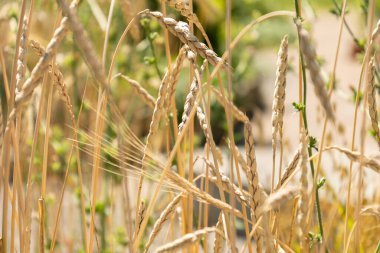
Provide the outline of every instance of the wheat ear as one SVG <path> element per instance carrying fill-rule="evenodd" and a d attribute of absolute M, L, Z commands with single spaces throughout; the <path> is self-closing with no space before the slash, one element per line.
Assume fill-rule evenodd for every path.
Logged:
<path fill-rule="evenodd" d="M 247 121 L 244 126 L 244 130 L 245 148 L 247 164 L 248 166 L 247 173 L 249 188 L 248 188 L 252 198 L 252 206 L 251 215 L 252 223 L 255 224 L 259 218 L 257 212 L 256 212 L 261 203 L 260 194 L 258 183 L 259 182 L 258 178 L 256 158 L 254 146 L 251 122 Z M 256 249 L 257 253 L 261 253 L 263 249 L 263 239 L 261 234 L 256 230 L 253 236 L 256 243 Z"/>
<path fill-rule="evenodd" d="M 333 121 L 335 120 L 333 110 L 330 101 L 329 97 L 325 88 L 326 80 L 325 76 L 317 60 L 316 48 L 312 45 L 309 33 L 298 24 L 298 28 L 300 39 L 300 44 L 302 53 L 304 54 L 308 70 L 309 70 L 311 79 L 314 86 L 314 91 L 319 100 L 320 104 L 324 108 L 327 118 Z"/>
<path fill-rule="evenodd" d="M 217 233 L 216 233 L 213 247 L 214 251 L 212 252 L 216 253 L 220 253 L 222 249 L 223 245 L 222 246 L 223 240 L 223 236 L 221 234 Z M 218 220 L 216 224 L 216 230 L 223 231 L 223 213 L 220 213 L 218 219 Z"/>
<path fill-rule="evenodd" d="M 211 86 L 211 89 L 214 94 L 217 101 L 226 108 L 230 108 L 231 112 L 236 119 L 244 123 L 249 121 L 248 117 L 240 110 L 229 100 L 218 91 L 215 87 Z"/>
<path fill-rule="evenodd" d="M 127 76 L 123 75 L 120 75 L 121 78 L 125 79 L 128 83 L 136 92 L 140 97 L 149 107 L 154 108 L 155 106 L 156 101 L 154 97 L 148 93 L 148 91 L 142 87 L 140 83 L 135 80 L 132 79 Z"/>
<path fill-rule="evenodd" d="M 179 249 L 192 244 L 196 242 L 203 236 L 209 233 L 214 232 L 216 231 L 215 227 L 209 227 L 198 230 L 192 233 L 187 234 L 178 239 L 174 240 L 174 241 L 161 246 L 155 251 L 156 253 L 165 252 L 172 252 Z"/>
<path fill-rule="evenodd" d="M 49 68 L 53 75 L 54 81 L 57 85 L 58 85 L 61 96 L 64 98 L 66 106 L 70 116 L 73 126 L 76 124 L 75 116 L 73 111 L 73 107 L 71 101 L 71 100 L 67 92 L 65 83 L 64 82 L 62 73 L 59 69 L 57 64 L 54 64 L 54 68 L 51 64 L 49 64 Z M 35 50 L 38 55 L 40 56 L 44 55 L 45 51 L 43 47 L 37 42 L 33 40 L 31 40 L 30 44 L 31 48 Z"/>
<path fill-rule="evenodd" d="M 286 74 L 287 70 L 288 48 L 288 37 L 289 36 L 285 35 L 281 43 L 280 48 L 278 53 L 277 64 L 275 87 L 272 109 L 272 145 L 273 167 L 273 174 L 272 178 L 274 178 L 275 166 L 275 162 L 277 143 L 277 132 L 279 136 L 280 147 L 282 146 L 283 130 L 283 121 L 285 104 Z"/>
<path fill-rule="evenodd" d="M 17 90 L 21 90 L 25 76 L 26 70 L 26 57 L 27 53 L 28 35 L 28 18 L 24 17 L 22 29 L 22 32 L 20 40 L 19 53 L 17 61 L 16 83 Z"/>
<path fill-rule="evenodd" d="M 241 190 L 225 175 L 223 171 L 219 170 L 217 170 L 213 164 L 204 157 L 200 157 L 211 169 L 213 174 L 216 176 L 215 180 L 216 180 L 218 176 L 218 174 L 221 179 L 222 185 L 224 189 L 230 193 L 233 193 L 239 201 L 243 204 L 243 202 L 246 206 L 250 206 L 250 202 L 249 201 Z M 217 183 L 218 182 L 213 180 L 215 179 L 213 179 L 210 180 Z"/>
<path fill-rule="evenodd" d="M 353 162 L 362 162 L 363 167 L 367 167 L 378 173 L 380 173 L 380 162 L 375 158 L 367 157 L 363 155 L 360 154 L 360 152 L 352 151 L 350 149 L 338 147 L 337 146 L 334 146 L 330 147 L 326 147 L 325 150 L 336 150 L 344 154 Z"/>
<path fill-rule="evenodd" d="M 264 202 L 260 209 L 260 214 L 262 214 L 271 210 L 275 210 L 278 211 L 282 205 L 286 204 L 289 201 L 294 199 L 299 193 L 299 187 L 290 186 L 275 192 L 269 195 L 267 199 Z"/>
<path fill-rule="evenodd" d="M 374 70 L 375 68 L 374 63 L 374 59 L 372 58 L 368 65 L 367 76 L 368 84 L 367 93 L 368 109 L 370 117 L 373 130 L 374 130 L 375 138 L 380 148 L 380 132 L 378 124 L 378 115 L 376 101 L 376 94 L 374 84 Z"/>
<path fill-rule="evenodd" d="M 195 75 L 190 87 L 190 90 L 186 98 L 184 106 L 184 110 L 182 116 L 182 120 L 178 127 L 178 134 L 180 134 L 182 130 L 183 127 L 186 123 L 189 118 L 190 113 L 193 107 L 200 88 L 201 76 L 202 73 L 204 68 L 204 64 L 199 72 L 194 61 L 195 56 L 191 56 L 194 57 L 191 61 L 193 62 L 194 68 L 194 73 Z M 194 53 L 189 53 L 192 54 Z"/>
<path fill-rule="evenodd" d="M 149 15 L 157 19 L 160 24 L 178 38 L 185 44 L 195 53 L 199 54 L 202 58 L 207 59 L 208 62 L 215 66 L 222 60 L 214 51 L 207 47 L 204 43 L 200 42 L 196 36 L 191 33 L 189 27 L 187 23 L 181 21 L 177 21 L 173 19 L 168 17 L 164 17 L 162 13 L 157 11 L 151 12 L 153 11 L 146 13 Z M 223 65 L 226 66 L 226 64 Z"/>
<path fill-rule="evenodd" d="M 180 1 L 171 0 L 167 0 L 167 3 L 172 7 L 179 11 L 183 16 L 187 18 L 188 22 L 191 22 L 195 24 L 198 29 L 199 29 L 203 36 L 209 44 L 209 39 L 205 31 L 196 14 L 192 12 L 190 6 L 184 1 L 180 0 Z"/>
<path fill-rule="evenodd" d="M 157 221 L 156 221 L 150 234 L 143 253 L 147 253 L 150 247 L 157 235 L 161 230 L 163 226 L 163 225 L 168 219 L 175 211 L 177 205 L 179 204 L 182 197 L 182 193 L 173 199 L 163 211 L 160 215 Z"/>
<path fill-rule="evenodd" d="M 300 159 L 300 148 L 298 148 L 296 152 L 293 156 L 291 160 L 285 169 L 277 186 L 276 189 L 277 190 L 282 186 L 295 170 L 297 166 Z"/>
<path fill-rule="evenodd" d="M 8 119 L 8 123 L 12 122 L 15 116 L 17 111 L 22 104 L 26 103 L 31 96 L 32 93 L 38 84 L 38 82 L 42 77 L 48 67 L 49 64 L 55 55 L 58 48 L 61 42 L 65 36 L 68 30 L 68 18 L 64 17 L 61 21 L 59 27 L 55 31 L 52 38 L 48 44 L 45 54 L 41 57 L 36 65 L 33 69 L 29 78 L 25 82 L 22 90 L 16 93 L 15 98 L 15 102 L 14 107 L 10 113 Z M 70 5 L 70 9 L 74 9 L 78 4 L 78 0 L 73 0 Z"/>
<path fill-rule="evenodd" d="M 301 159 L 300 163 L 301 173 L 300 177 L 301 187 L 301 196 L 299 202 L 299 206 L 298 210 L 299 210 L 297 219 L 300 226 L 300 236 L 301 240 L 300 244 L 302 249 L 306 249 L 307 245 L 303 238 L 307 233 L 307 217 L 309 197 L 308 190 L 307 171 L 308 153 L 307 148 L 308 150 L 308 138 L 304 129 L 302 129 L 300 138 L 301 146 Z"/>
<path fill-rule="evenodd" d="M 182 67 L 185 57 L 186 52 L 188 47 L 186 46 L 185 46 L 180 49 L 176 61 L 173 66 L 170 80 L 168 84 L 168 91 L 165 99 L 166 101 L 166 107 L 167 111 L 169 111 L 171 106 L 172 100 L 174 96 L 176 90 L 176 86 L 178 82 L 180 71 Z"/>

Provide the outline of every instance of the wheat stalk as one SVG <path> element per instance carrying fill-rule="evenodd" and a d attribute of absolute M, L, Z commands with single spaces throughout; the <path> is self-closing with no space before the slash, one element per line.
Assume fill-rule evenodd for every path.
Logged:
<path fill-rule="evenodd" d="M 368 109 L 370 117 L 373 130 L 374 130 L 375 138 L 380 148 L 380 132 L 378 124 L 378 115 L 376 101 L 376 93 L 374 85 L 374 70 L 375 72 L 374 58 L 372 58 L 368 65 L 367 76 L 368 84 L 367 93 Z"/>
<path fill-rule="evenodd" d="M 332 107 L 330 101 L 329 97 L 325 88 L 326 80 L 325 76 L 317 60 L 317 56 L 315 47 L 313 46 L 311 42 L 309 33 L 298 24 L 298 28 L 300 39 L 300 44 L 302 53 L 304 54 L 307 65 L 306 67 L 309 69 L 311 79 L 314 86 L 314 91 L 319 100 L 319 101 L 325 112 L 328 119 L 334 121 L 335 119 Z"/>
<path fill-rule="evenodd" d="M 300 177 L 301 187 L 301 195 L 299 203 L 299 211 L 297 219 L 300 226 L 300 238 L 302 238 L 307 234 L 307 220 L 308 204 L 309 200 L 307 174 L 308 150 L 307 152 L 308 146 L 308 138 L 306 134 L 306 130 L 302 129 L 300 138 L 301 146 L 301 159 L 300 163 L 301 173 Z M 301 249 L 306 249 L 307 245 L 305 241 L 301 239 Z"/>
<path fill-rule="evenodd" d="M 150 247 L 157 235 L 161 230 L 163 226 L 163 225 L 174 212 L 182 197 L 182 194 L 180 194 L 174 198 L 163 211 L 160 215 L 157 221 L 156 221 L 150 234 L 143 253 L 147 253 Z"/>
<path fill-rule="evenodd" d="M 165 244 L 161 246 L 155 251 L 156 253 L 165 252 L 172 252 L 179 249 L 192 244 L 196 242 L 203 236 L 209 233 L 214 232 L 216 231 L 215 227 L 208 227 L 200 230 L 198 230 L 192 233 L 187 234 L 178 239 L 177 239 L 172 242 Z"/>
<path fill-rule="evenodd" d="M 173 19 L 168 17 L 164 17 L 161 12 L 153 11 L 155 12 L 150 11 L 147 14 L 157 19 L 160 24 L 178 38 L 185 44 L 195 53 L 199 54 L 202 58 L 207 59 L 208 62 L 215 66 L 222 60 L 214 51 L 207 47 L 204 43 L 200 42 L 196 36 L 191 33 L 189 27 L 187 23 L 181 21 L 177 21 Z M 223 65 L 226 66 L 226 64 Z"/>

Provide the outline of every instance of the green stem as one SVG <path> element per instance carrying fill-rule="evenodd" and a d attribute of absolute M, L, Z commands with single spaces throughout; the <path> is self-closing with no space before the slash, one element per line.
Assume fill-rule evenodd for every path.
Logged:
<path fill-rule="evenodd" d="M 301 49 L 299 49 L 299 51 L 301 63 L 303 87 L 303 98 L 304 110 L 302 110 L 302 115 L 304 127 L 307 134 L 309 133 L 306 109 L 307 95 L 307 89 L 306 70 L 302 52 L 301 53 Z M 324 239 L 324 235 L 322 217 L 319 196 L 319 192 L 317 188 L 315 194 L 316 201 L 316 205 L 317 213 L 319 228 L 322 239 L 323 241 Z M 299 0 L 295 0 L 295 4 L 296 14 L 297 18 L 301 18 L 299 10 L 298 1 Z M 313 160 L 310 160 L 310 164 L 311 172 L 314 179 L 315 174 L 314 165 L 314 164 Z M 309 157 L 312 157 L 313 153 L 312 154 L 312 149 L 309 145 L 308 149 L 308 153 Z M 299 40 L 299 44 L 300 42 L 300 36 L 298 36 Z M 326 247 L 326 252 L 328 252 L 328 250 Z"/>
<path fill-rule="evenodd" d="M 379 253 L 380 251 L 380 239 L 374 252 L 375 253 Z"/>
<path fill-rule="evenodd" d="M 145 26 L 144 27 L 145 34 L 148 40 L 150 48 L 152 52 L 152 55 L 154 59 L 154 65 L 158 75 L 160 79 L 162 79 L 162 75 L 160 70 L 158 66 L 156 54 L 154 48 L 153 39 L 152 41 L 151 35 L 150 37 L 151 31 L 149 25 L 149 24 Z"/>

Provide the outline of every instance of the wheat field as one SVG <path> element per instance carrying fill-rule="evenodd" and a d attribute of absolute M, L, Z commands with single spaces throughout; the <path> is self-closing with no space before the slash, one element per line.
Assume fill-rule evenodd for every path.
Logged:
<path fill-rule="evenodd" d="M 3 0 L 0 4 L 0 151 L 0 218 L 0 252 L 280 252 L 380 252 L 380 136 L 377 101 L 380 91 L 380 2 L 373 0 L 301 0 L 275 1 L 253 0 L 71 0 Z"/>

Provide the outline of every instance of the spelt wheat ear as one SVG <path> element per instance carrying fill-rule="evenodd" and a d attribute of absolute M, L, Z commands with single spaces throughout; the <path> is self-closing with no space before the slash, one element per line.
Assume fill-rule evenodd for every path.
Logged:
<path fill-rule="evenodd" d="M 300 46 L 306 62 L 306 66 L 309 71 L 312 82 L 314 86 L 314 91 L 320 103 L 326 114 L 327 118 L 334 122 L 335 120 L 334 114 L 329 97 L 325 88 L 327 81 L 326 75 L 323 72 L 317 60 L 316 48 L 312 45 L 309 33 L 299 25 L 297 26 L 300 38 Z"/>
<path fill-rule="evenodd" d="M 300 163 L 301 173 L 300 177 L 301 187 L 301 197 L 299 202 L 299 206 L 298 210 L 299 210 L 297 219 L 300 226 L 300 238 L 302 238 L 307 234 L 307 218 L 306 218 L 308 210 L 309 195 L 308 192 L 307 170 L 308 154 L 308 138 L 304 129 L 302 129 L 300 138 L 301 146 L 301 159 Z M 307 245 L 305 241 L 301 239 L 301 249 L 306 249 Z"/>
<path fill-rule="evenodd" d="M 59 46 L 67 32 L 69 26 L 67 17 L 63 17 L 61 21 L 59 27 L 55 31 L 52 38 L 48 44 L 45 54 L 41 57 L 36 65 L 33 69 L 28 79 L 24 83 L 22 90 L 16 93 L 15 98 L 15 102 L 13 110 L 9 113 L 8 123 L 10 123 L 14 118 L 18 109 L 24 104 L 28 101 L 37 85 L 39 81 L 42 77 L 49 65 L 49 64 L 54 57 Z M 78 0 L 71 1 L 70 8 L 72 10 L 77 6 Z"/>
<path fill-rule="evenodd" d="M 147 90 L 142 87 L 140 83 L 135 80 L 132 79 L 127 76 L 123 75 L 120 74 L 119 76 L 128 82 L 128 83 L 136 92 L 139 96 L 149 107 L 154 108 L 155 106 L 156 100 L 153 96 L 149 94 Z"/>
<path fill-rule="evenodd" d="M 171 77 L 168 84 L 168 91 L 165 99 L 166 103 L 166 110 L 169 111 L 171 107 L 172 100 L 174 96 L 176 89 L 176 85 L 177 85 L 180 73 L 185 57 L 186 51 L 187 53 L 188 48 L 187 46 L 183 46 L 180 50 L 177 57 L 172 69 Z"/>
<path fill-rule="evenodd" d="M 249 121 L 248 117 L 240 110 L 229 100 L 218 91 L 215 87 L 211 86 L 211 89 L 214 94 L 217 101 L 226 108 L 230 108 L 231 112 L 236 119 L 244 123 Z"/>
<path fill-rule="evenodd" d="M 148 241 L 145 247 L 144 252 L 145 253 L 147 253 L 151 245 L 158 234 L 161 230 L 165 222 L 173 215 L 178 204 L 179 204 L 182 197 L 182 194 L 180 194 L 174 198 L 168 205 L 160 215 L 158 219 L 155 223 L 151 232 L 149 236 Z"/>
<path fill-rule="evenodd" d="M 279 138 L 280 143 L 282 142 L 283 128 L 283 121 L 285 104 L 286 74 L 287 70 L 288 48 L 288 37 L 286 34 L 281 43 L 279 53 L 278 51 L 277 66 L 275 88 L 272 109 L 272 143 L 273 155 L 275 155 L 276 149 L 276 138 L 278 132 Z"/>
<path fill-rule="evenodd" d="M 213 164 L 208 160 L 204 157 L 200 157 L 211 169 L 212 172 L 215 177 L 216 178 L 211 178 L 211 182 L 218 184 L 217 179 L 218 175 L 220 177 L 223 188 L 225 190 L 231 194 L 234 194 L 237 200 L 243 204 L 247 206 L 251 206 L 250 205 L 249 197 L 248 199 L 245 194 L 241 191 L 239 187 L 234 184 L 224 173 L 222 170 L 217 170 Z"/>
<path fill-rule="evenodd" d="M 27 53 L 28 35 L 28 18 L 24 17 L 22 29 L 22 32 L 20 40 L 19 53 L 17 61 L 16 83 L 16 86 L 19 91 L 20 89 L 21 91 L 24 80 L 26 71 L 26 57 Z"/>
<path fill-rule="evenodd" d="M 280 207 L 292 200 L 298 195 L 300 190 L 298 187 L 290 186 L 285 188 L 271 194 L 268 197 L 264 202 L 259 211 L 261 215 L 262 214 L 271 210 L 276 210 L 277 212 L 280 208 Z"/>
<path fill-rule="evenodd" d="M 360 152 L 352 151 L 350 149 L 338 147 L 339 146 L 332 146 L 330 147 L 326 147 L 325 150 L 336 150 L 344 154 L 353 162 L 358 162 L 358 163 L 362 162 L 362 165 L 369 168 L 378 173 L 380 173 L 380 165 L 379 156 L 367 157 L 363 155 L 360 154 Z"/>
<path fill-rule="evenodd" d="M 216 231 L 215 227 L 208 227 L 203 229 L 195 231 L 195 232 L 187 234 L 178 239 L 174 240 L 174 241 L 161 246 L 155 250 L 156 253 L 165 252 L 172 252 L 189 245 L 193 244 L 198 241 L 201 237 L 209 233 L 215 232 Z"/>
<path fill-rule="evenodd" d="M 190 91 L 186 97 L 184 108 L 184 111 L 182 115 L 182 120 L 178 127 L 178 134 L 180 134 L 182 130 L 183 127 L 186 123 L 189 118 L 190 113 L 193 107 L 200 88 L 201 76 L 204 69 L 204 65 L 202 65 L 200 72 L 197 68 L 195 63 L 195 59 L 193 59 L 194 71 L 195 75 L 190 87 Z"/>
<path fill-rule="evenodd" d="M 283 185 L 292 174 L 295 170 L 301 157 L 300 148 L 299 148 L 293 156 L 291 160 L 285 169 L 277 186 L 276 189 L 277 190 Z"/>
<path fill-rule="evenodd" d="M 196 36 L 191 33 L 189 27 L 187 23 L 181 21 L 177 21 L 173 19 L 168 17 L 164 17 L 161 12 L 154 11 L 154 12 L 151 11 L 146 14 L 157 19 L 160 24 L 165 28 L 170 31 L 173 35 L 177 37 L 185 44 L 195 53 L 199 54 L 202 58 L 206 59 L 211 64 L 215 66 L 222 60 L 214 51 L 207 47 L 204 43 L 200 42 Z M 222 64 L 227 67 L 226 63 Z"/>
<path fill-rule="evenodd" d="M 252 223 L 255 224 L 259 217 L 257 211 L 261 204 L 260 192 L 259 189 L 256 158 L 253 139 L 252 128 L 251 124 L 248 120 L 244 126 L 244 130 L 245 148 L 247 164 L 248 166 L 247 173 L 249 188 L 248 188 L 252 198 L 252 206 L 251 215 Z M 257 253 L 261 253 L 263 249 L 263 237 L 260 232 L 256 230 L 253 236 L 256 243 L 256 249 Z"/>
<path fill-rule="evenodd" d="M 375 138 L 380 148 L 380 132 L 378 124 L 378 116 L 376 100 L 376 93 L 374 85 L 375 85 L 374 75 L 375 67 L 374 63 L 374 59 L 373 57 L 369 63 L 367 73 L 367 80 L 368 84 L 367 93 L 368 109 L 370 117 L 373 130 L 374 130 Z"/>
<path fill-rule="evenodd" d="M 70 97 L 67 92 L 62 73 L 59 69 L 58 65 L 54 63 L 54 67 L 52 64 L 49 64 L 49 71 L 53 74 L 54 82 L 54 83 L 58 85 L 60 94 L 64 99 L 65 103 L 71 119 L 73 126 L 76 124 L 75 115 L 74 116 L 73 108 Z M 39 56 L 43 56 L 45 52 L 45 49 L 37 42 L 31 39 L 30 43 L 30 47 L 36 51 L 36 52 Z"/>

